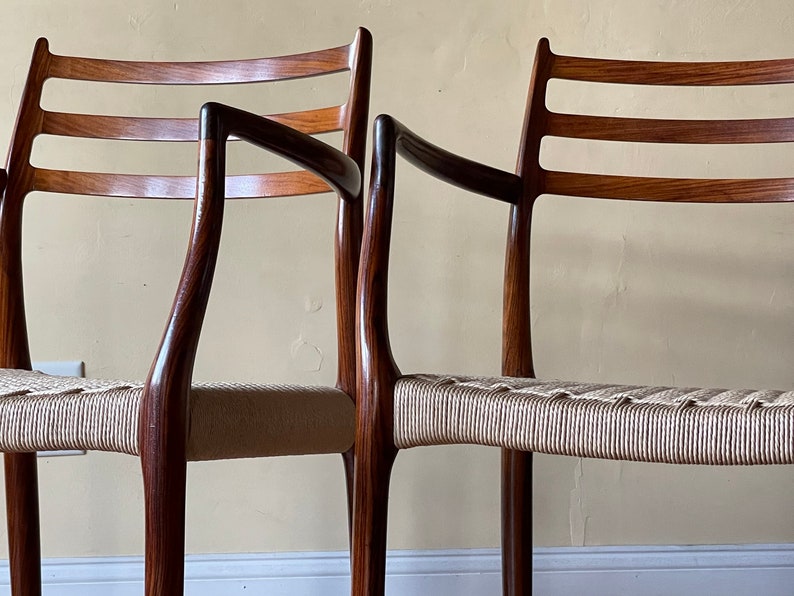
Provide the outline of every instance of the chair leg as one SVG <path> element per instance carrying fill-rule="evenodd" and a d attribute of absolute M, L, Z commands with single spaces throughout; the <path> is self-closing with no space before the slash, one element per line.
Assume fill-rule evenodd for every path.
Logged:
<path fill-rule="evenodd" d="M 504 596 L 531 596 L 532 592 L 532 453 L 502 449 L 502 556 L 503 592 Z"/>
<path fill-rule="evenodd" d="M 145 506 L 145 596 L 181 596 L 184 592 L 185 518 L 186 481 L 186 462 L 175 458 L 170 461 L 164 458 L 158 462 L 156 458 L 142 458 Z"/>
<path fill-rule="evenodd" d="M 354 501 L 354 513 L 352 555 L 352 596 L 383 596 L 385 591 L 386 546 L 389 486 L 391 470 L 397 452 L 371 448 L 372 444 L 360 440 L 356 446 Z"/>
<path fill-rule="evenodd" d="M 18 454 L 5 454 L 5 476 L 10 575 L 12 596 L 41 596 L 41 564 L 38 491 L 37 480 L 37 462 L 35 453 L 22 453 Z"/>

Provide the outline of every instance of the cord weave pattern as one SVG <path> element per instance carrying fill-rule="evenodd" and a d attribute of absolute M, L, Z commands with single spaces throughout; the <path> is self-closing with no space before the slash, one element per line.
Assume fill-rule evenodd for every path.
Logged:
<path fill-rule="evenodd" d="M 412 375 L 397 380 L 394 394 L 394 439 L 397 447 L 463 443 L 499 446 L 516 450 L 575 456 L 664 463 L 725 465 L 748 464 L 794 464 L 794 391 L 705 389 L 598 384 L 501 377 L 459 377 L 432 375 Z"/>
<path fill-rule="evenodd" d="M 332 453 L 345 451 L 353 444 L 355 429 L 355 409 L 350 396 L 334 388 L 308 386 L 217 383 L 195 385 L 191 393 L 186 450 L 189 461 L 311 453 Z M 13 452 L 76 449 L 108 451 L 138 455 L 140 451 L 138 432 L 144 383 L 54 376 L 34 371 L 0 369 L 0 452 Z"/>

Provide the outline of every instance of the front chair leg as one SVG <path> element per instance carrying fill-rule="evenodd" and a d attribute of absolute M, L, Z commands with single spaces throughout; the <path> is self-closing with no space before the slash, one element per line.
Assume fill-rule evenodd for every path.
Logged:
<path fill-rule="evenodd" d="M 41 564 L 38 491 L 37 480 L 37 462 L 35 453 L 21 453 L 17 454 L 5 454 L 5 480 L 11 590 L 12 596 L 41 596 Z"/>
<path fill-rule="evenodd" d="M 396 452 L 385 452 L 376 448 L 366 440 L 359 440 L 356 445 L 355 472 L 353 536 L 352 553 L 352 596 L 383 596 L 385 591 L 386 542 L 387 532 L 388 502 L 390 475 Z"/>
<path fill-rule="evenodd" d="M 502 575 L 504 596 L 531 596 L 532 592 L 532 453 L 503 449 L 502 454 Z"/>
<path fill-rule="evenodd" d="M 149 457 L 142 460 L 145 506 L 145 596 L 181 596 L 184 592 L 185 517 L 186 481 L 186 460 Z"/>

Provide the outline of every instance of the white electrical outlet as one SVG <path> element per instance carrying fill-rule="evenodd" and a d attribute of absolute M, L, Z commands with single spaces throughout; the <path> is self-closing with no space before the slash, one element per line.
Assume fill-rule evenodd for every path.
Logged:
<path fill-rule="evenodd" d="M 34 361 L 31 368 L 48 374 L 62 376 L 69 376 L 84 377 L 84 363 L 81 361 Z M 84 455 L 86 452 L 82 450 L 62 450 L 60 451 L 40 451 L 36 454 L 40 457 L 66 456 L 73 455 Z"/>

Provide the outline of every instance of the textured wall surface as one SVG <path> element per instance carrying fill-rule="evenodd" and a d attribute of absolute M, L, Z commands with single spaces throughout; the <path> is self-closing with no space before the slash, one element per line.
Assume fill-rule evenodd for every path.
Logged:
<path fill-rule="evenodd" d="M 0 145 L 8 142 L 33 42 L 46 35 L 54 52 L 133 59 L 214 59 L 281 54 L 347 43 L 358 25 L 370 27 L 375 39 L 372 115 L 388 111 L 439 145 L 506 170 L 513 168 L 536 40 L 547 35 L 556 52 L 608 57 L 674 60 L 794 57 L 794 5 L 787 1 L 505 0 L 324 0 L 225 1 L 79 0 L 68 2 L 5 0 L 7 31 L 0 39 Z M 539 376 L 662 384 L 791 387 L 794 380 L 794 211 L 789 207 L 672 207 L 543 199 L 536 219 L 533 330 Z M 33 358 L 41 360 L 83 359 L 91 376 L 144 377 L 168 313 L 188 234 L 190 206 L 33 197 L 29 200 L 25 243 L 26 289 Z M 331 196 L 296 201 L 233 205 L 228 209 L 222 255 L 195 375 L 201 380 L 246 379 L 332 384 L 335 370 L 331 247 L 334 209 Z M 686 468 L 537 456 L 535 476 L 536 545 L 794 542 L 794 475 L 790 468 L 746 469 Z M 499 365 L 500 291 L 506 211 L 401 166 L 390 299 L 394 352 L 403 371 L 497 373 Z M 338 456 L 190 465 L 187 550 L 197 552 L 344 549 L 346 540 L 342 471 Z M 395 548 L 489 547 L 498 545 L 498 450 L 475 447 L 420 449 L 401 454 L 394 471 L 389 544 Z M 44 552 L 48 557 L 142 553 L 142 490 L 137 460 L 113 454 L 41 461 Z M 791 176 L 794 160 L 789 148 L 717 150 L 705 157 L 679 148 L 552 143 L 546 157 L 557 165 L 584 160 L 593 171 L 635 170 L 685 176 L 701 167 L 730 176 L 742 171 Z M 695 115 L 703 105 L 737 117 L 760 103 L 769 115 L 792 114 L 794 93 L 783 86 L 746 93 L 689 91 L 681 101 L 650 99 L 632 88 L 591 95 L 603 113 Z M 160 103 L 168 114 L 195 115 L 203 97 L 180 101 L 156 90 L 123 89 L 104 105 L 86 88 L 69 88 L 66 104 L 135 113 L 143 101 Z M 313 85 L 287 85 L 247 100 L 246 106 L 264 112 L 319 96 Z M 194 167 L 195 152 L 164 150 L 131 154 L 137 168 Z M 43 161 L 65 153 L 75 167 L 87 159 L 88 147 L 63 150 L 42 142 Z M 558 84 L 550 101 L 575 109 L 579 104 L 572 90 Z M 118 167 L 123 154 L 100 146 L 108 168 Z"/>

